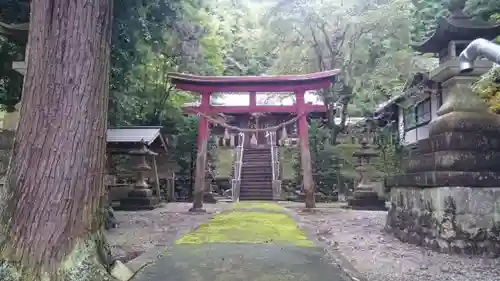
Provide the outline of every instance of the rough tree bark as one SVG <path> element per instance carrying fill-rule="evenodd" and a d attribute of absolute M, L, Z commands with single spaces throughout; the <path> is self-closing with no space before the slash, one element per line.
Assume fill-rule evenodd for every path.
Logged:
<path fill-rule="evenodd" d="M 22 96 L 21 116 L 16 135 L 6 186 L 0 190 L 0 281 L 86 281 L 111 280 L 107 270 L 109 266 L 109 257 L 105 248 L 106 243 L 102 231 L 101 196 L 104 190 L 103 174 L 105 165 L 109 64 L 112 0 L 69 1 L 65 0 L 32 0 L 31 7 L 28 65 Z"/>

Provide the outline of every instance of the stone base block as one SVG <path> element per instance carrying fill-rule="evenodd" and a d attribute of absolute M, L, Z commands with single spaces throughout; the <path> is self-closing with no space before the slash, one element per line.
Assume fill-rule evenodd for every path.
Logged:
<path fill-rule="evenodd" d="M 130 190 L 128 194 L 129 198 L 130 197 L 136 198 L 134 197 L 141 198 L 148 198 L 153 197 L 153 191 L 150 189 L 139 189 L 133 188 L 135 189 Z"/>
<path fill-rule="evenodd" d="M 123 210 L 130 210 L 128 211 L 137 210 L 151 210 L 157 208 L 160 202 L 160 198 L 156 197 L 129 197 L 121 199 L 120 202 L 120 206 L 114 209 Z"/>
<path fill-rule="evenodd" d="M 203 198 L 203 202 L 205 203 L 214 204 L 218 202 L 216 198 L 215 200 L 215 196 L 217 196 L 217 193 L 207 192 L 205 192 Z"/>
<path fill-rule="evenodd" d="M 385 200 L 379 197 L 377 192 L 362 192 L 356 193 L 352 197 L 348 198 L 348 207 L 355 210 L 380 210 L 385 211 L 387 210 Z"/>
<path fill-rule="evenodd" d="M 391 204 L 386 223 L 386 230 L 404 242 L 423 246 L 439 252 L 473 255 L 479 255 L 485 257 L 500 257 L 500 188 L 460 187 L 413 188 L 399 187 L 394 187 L 391 191 Z"/>
<path fill-rule="evenodd" d="M 386 179 L 386 186 L 391 188 L 398 187 L 406 187 L 408 186 L 420 188 L 427 188 L 445 186 L 472 186 L 484 188 L 497 186 L 500 179 L 500 172 L 496 172 L 488 171 L 484 172 L 462 171 L 425 171 L 427 172 L 406 173 L 393 176 Z"/>

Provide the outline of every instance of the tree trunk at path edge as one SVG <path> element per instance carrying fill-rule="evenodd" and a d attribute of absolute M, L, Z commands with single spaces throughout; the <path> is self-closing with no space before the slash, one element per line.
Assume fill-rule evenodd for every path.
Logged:
<path fill-rule="evenodd" d="M 110 43 L 112 0 L 69 1 L 65 0 L 32 0 L 31 8 L 28 67 L 23 90 L 20 122 L 17 131 L 6 186 L 0 190 L 0 227 L 0 281 L 91 281 L 112 280 L 107 271 L 109 257 L 103 252 L 106 245 L 102 229 L 101 196 L 104 190 L 103 176 L 105 163 Z"/>

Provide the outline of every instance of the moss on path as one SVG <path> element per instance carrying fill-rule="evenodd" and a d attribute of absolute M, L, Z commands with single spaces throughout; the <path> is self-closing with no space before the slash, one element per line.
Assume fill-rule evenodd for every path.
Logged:
<path fill-rule="evenodd" d="M 308 239 L 306 235 L 286 213 L 282 207 L 274 203 L 258 202 L 246 202 L 233 204 L 228 212 L 221 213 L 208 222 L 202 225 L 194 231 L 185 235 L 175 242 L 178 244 L 194 244 L 217 243 L 241 243 L 264 244 L 282 244 L 306 247 L 314 247 L 313 243 Z"/>

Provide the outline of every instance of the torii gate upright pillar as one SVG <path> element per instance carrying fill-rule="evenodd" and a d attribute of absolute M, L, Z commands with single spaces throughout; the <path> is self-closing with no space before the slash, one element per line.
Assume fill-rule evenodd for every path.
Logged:
<path fill-rule="evenodd" d="M 305 205 L 307 209 L 315 207 L 314 180 L 313 182 L 312 174 L 311 157 L 309 147 L 308 130 L 307 115 L 305 101 L 305 90 L 299 90 L 295 92 L 296 99 L 296 103 L 297 115 L 300 116 L 298 120 L 298 126 L 299 140 L 300 152 L 301 166 L 303 178 L 303 189 L 305 196 Z"/>
<path fill-rule="evenodd" d="M 203 200 L 205 189 L 205 183 L 207 160 L 207 149 L 209 132 L 208 125 L 208 121 L 206 117 L 200 115 L 198 134 L 197 141 L 197 153 L 196 162 L 195 183 L 193 195 L 193 205 L 190 211 L 193 212 L 204 212 L 203 205 Z M 200 95 L 201 103 L 199 107 L 201 113 L 207 114 L 210 108 L 210 102 L 211 92 L 201 92 Z"/>

